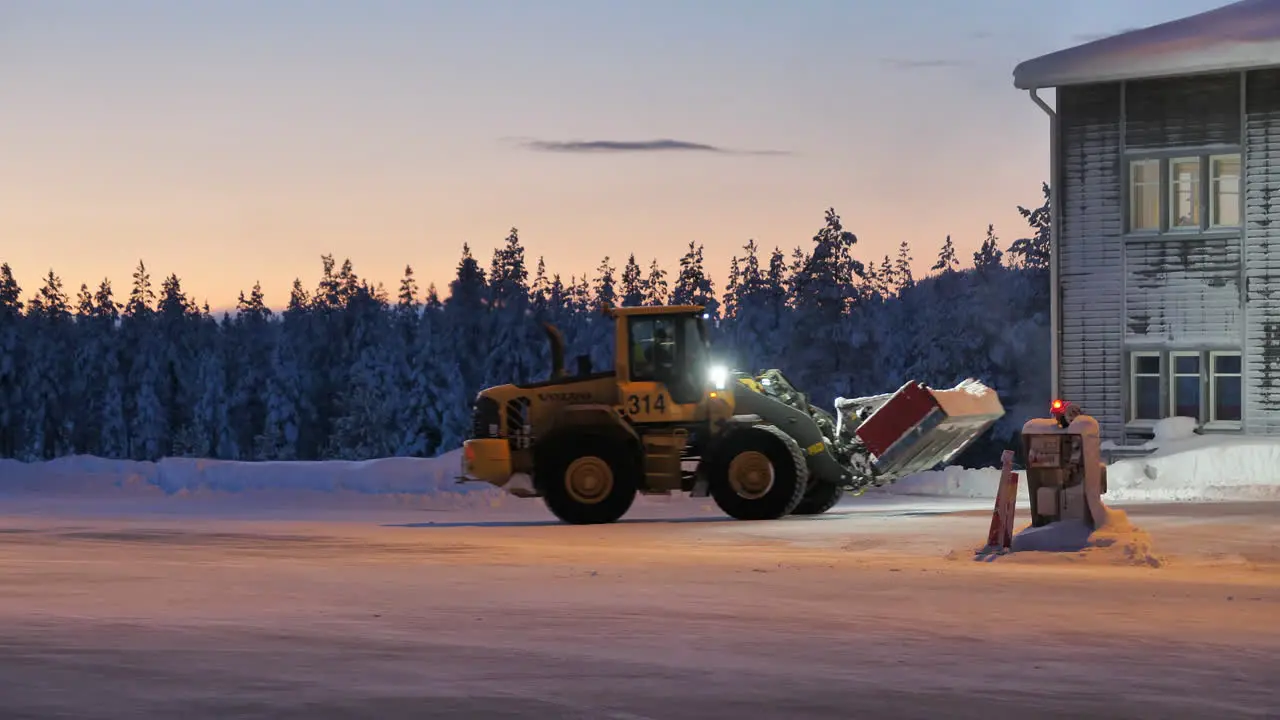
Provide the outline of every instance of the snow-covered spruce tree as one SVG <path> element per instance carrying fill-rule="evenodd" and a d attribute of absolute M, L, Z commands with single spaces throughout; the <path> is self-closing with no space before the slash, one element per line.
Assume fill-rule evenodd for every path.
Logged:
<path fill-rule="evenodd" d="M 447 345 L 453 348 L 459 362 L 462 381 L 462 391 L 465 397 L 473 398 L 483 385 L 489 348 L 488 285 L 484 270 L 480 267 L 472 255 L 469 246 L 464 244 L 462 257 L 457 266 L 455 277 L 450 284 L 450 292 L 443 306 L 443 330 Z"/>
<path fill-rule="evenodd" d="M 260 283 L 255 283 L 248 296 L 239 293 L 235 316 L 224 324 L 218 336 L 228 388 L 227 414 L 229 422 L 227 435 L 220 440 L 223 454 L 234 459 L 247 460 L 256 457 L 257 438 L 265 432 L 267 411 L 266 403 L 273 350 L 279 328 L 272 321 L 274 313 L 267 307 Z M 215 371 L 210 366 L 202 370 L 207 374 Z"/>
<path fill-rule="evenodd" d="M 21 288 L 15 279 L 9 264 L 4 262 L 0 267 L 0 458 L 16 458 L 26 446 L 25 385 L 28 365 L 26 357 L 29 350 L 27 326 L 23 313 L 24 303 L 21 299 Z"/>
<path fill-rule="evenodd" d="M 857 242 L 856 236 L 845 229 L 834 209 L 827 209 L 824 225 L 813 238 L 813 247 L 793 276 L 795 315 L 790 327 L 786 369 L 802 387 L 808 388 L 816 401 L 828 406 L 836 395 L 849 395 L 863 391 L 876 381 L 864 358 L 872 357 L 870 333 L 865 325 L 866 319 L 860 315 L 859 296 L 856 282 L 866 274 L 864 265 L 852 257 L 852 248 Z"/>
<path fill-rule="evenodd" d="M 193 435 L 203 435 L 205 430 L 194 427 L 193 412 L 202 395 L 198 371 L 202 349 L 199 328 L 204 318 L 199 309 L 183 290 L 179 278 L 172 273 L 163 282 L 157 305 L 157 317 L 163 356 L 162 380 L 157 389 L 164 407 L 167 429 L 158 439 L 160 456 L 192 454 L 191 448 L 185 446 Z M 207 437 L 196 442 L 203 447 L 210 443 Z M 184 446 L 176 446 L 174 442 L 180 442 Z"/>
<path fill-rule="evenodd" d="M 155 310 L 156 296 L 149 273 L 141 260 L 133 275 L 133 283 L 121 317 L 119 354 L 125 379 L 124 398 L 128 458 L 136 460 L 157 460 L 161 455 L 169 435 L 169 426 L 162 394 L 166 383 L 167 350 Z"/>
<path fill-rule="evenodd" d="M 599 372 L 614 368 L 614 355 L 615 349 L 611 341 L 614 336 L 614 320 L 603 312 L 603 308 L 617 305 L 618 300 L 614 270 L 607 255 L 597 267 L 591 302 L 584 310 L 587 330 L 581 352 L 590 354 L 593 369 Z"/>
<path fill-rule="evenodd" d="M 353 360 L 347 374 L 347 385 L 339 392 L 328 456 L 351 460 L 363 460 L 394 455 L 400 442 L 403 396 L 399 383 L 405 374 L 399 367 L 405 357 L 404 347 L 392 319 L 385 294 L 366 284 L 362 284 L 348 297 L 345 311 L 349 321 L 349 355 Z"/>
<path fill-rule="evenodd" d="M 714 283 L 704 270 L 703 247 L 691 241 L 687 252 L 681 258 L 679 262 L 680 271 L 671 294 L 671 303 L 675 305 L 699 305 L 704 307 L 707 315 L 711 318 L 715 319 L 720 317 L 719 303 L 715 296 Z"/>
<path fill-rule="evenodd" d="M 634 253 L 630 254 L 622 272 L 620 294 L 620 305 L 627 307 L 637 307 L 645 304 L 645 289 L 641 269 L 636 260 Z"/>
<path fill-rule="evenodd" d="M 523 248 L 516 228 L 512 228 L 503 247 L 495 251 L 490 270 L 489 287 L 488 343 L 483 386 L 526 382 L 533 379 L 540 364 L 539 347 L 532 320 L 528 275 Z"/>
<path fill-rule="evenodd" d="M 658 306 L 668 304 L 670 297 L 670 292 L 667 277 L 667 271 L 660 267 L 656 258 L 651 261 L 648 272 L 642 284 L 642 290 L 644 297 L 643 305 L 648 306 Z"/>
<path fill-rule="evenodd" d="M 27 302 L 27 321 L 29 328 L 27 395 L 27 446 L 25 456 L 34 459 L 50 459 L 69 453 L 72 448 L 73 417 L 76 411 L 72 394 L 74 369 L 73 358 L 74 327 L 68 299 L 59 277 L 50 269 L 42 288 Z"/>
<path fill-rule="evenodd" d="M 309 353 L 311 325 L 310 320 L 311 299 L 299 280 L 295 278 L 287 307 L 274 334 L 263 402 L 265 414 L 263 432 L 254 439 L 254 458 L 265 460 L 314 459 L 317 440 L 314 434 L 314 410 L 310 403 L 309 385 L 314 374 L 306 363 Z"/>

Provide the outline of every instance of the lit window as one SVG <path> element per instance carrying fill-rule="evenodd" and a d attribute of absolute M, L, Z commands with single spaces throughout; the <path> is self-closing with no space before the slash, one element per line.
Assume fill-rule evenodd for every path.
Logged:
<path fill-rule="evenodd" d="M 1240 210 L 1240 193 L 1241 159 L 1237 154 L 1233 156 L 1218 156 L 1211 158 L 1210 225 L 1214 227 L 1234 227 L 1241 225 Z"/>
<path fill-rule="evenodd" d="M 1178 158 L 1170 161 L 1170 210 L 1169 227 L 1174 228 L 1200 228 L 1200 158 Z"/>
<path fill-rule="evenodd" d="M 1219 352 L 1210 354 L 1212 366 L 1211 395 L 1212 420 L 1222 422 L 1240 422 L 1242 418 L 1242 356 L 1238 353 Z"/>
<path fill-rule="evenodd" d="M 1171 394 L 1172 415 L 1178 417 L 1188 417 L 1200 421 L 1202 404 L 1201 357 L 1199 353 L 1173 353 L 1171 357 L 1173 366 Z"/>
<path fill-rule="evenodd" d="M 1161 418 L 1161 359 L 1159 353 L 1133 353 L 1131 360 L 1131 412 L 1133 420 L 1155 420 Z"/>
<path fill-rule="evenodd" d="M 1154 159 L 1134 161 L 1130 163 L 1130 231 L 1158 230 L 1160 218 L 1160 161 Z"/>

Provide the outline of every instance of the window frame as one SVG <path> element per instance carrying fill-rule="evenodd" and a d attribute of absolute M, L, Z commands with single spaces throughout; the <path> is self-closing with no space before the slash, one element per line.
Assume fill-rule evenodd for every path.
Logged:
<path fill-rule="evenodd" d="M 1144 418 L 1137 415 L 1139 403 L 1137 394 L 1138 390 L 1137 379 L 1155 377 L 1160 396 L 1156 402 L 1156 407 L 1161 408 L 1164 404 L 1165 369 L 1166 365 L 1163 352 L 1152 350 L 1133 350 L 1128 353 L 1129 361 L 1129 384 L 1128 393 L 1129 405 L 1127 414 L 1129 423 L 1154 423 L 1163 418 Z M 1154 357 L 1159 362 L 1156 374 L 1138 372 L 1138 358 Z"/>
<path fill-rule="evenodd" d="M 1205 353 L 1199 351 L 1175 350 L 1169 352 L 1168 375 L 1167 385 L 1168 393 L 1168 406 L 1166 410 L 1169 417 L 1184 417 L 1177 413 L 1178 401 L 1178 382 L 1179 378 L 1195 377 L 1197 381 L 1198 409 L 1195 418 L 1197 425 L 1203 424 L 1206 410 L 1205 403 Z M 1189 373 L 1179 373 L 1177 367 L 1177 358 L 1190 357 L 1197 359 L 1197 372 L 1193 374 Z"/>
<path fill-rule="evenodd" d="M 1179 238 L 1204 235 L 1237 235 L 1243 231 L 1244 221 L 1245 174 L 1243 149 L 1236 145 L 1223 146 L 1147 149 L 1124 152 L 1122 187 L 1123 234 L 1126 238 L 1143 239 L 1166 237 Z M 1173 224 L 1175 182 L 1171 175 L 1174 162 L 1196 161 L 1198 165 L 1195 199 L 1198 221 L 1195 225 L 1181 226 Z M 1158 186 L 1155 193 L 1158 202 L 1157 227 L 1134 228 L 1136 187 L 1134 167 L 1145 163 L 1155 163 L 1157 167 Z M 1236 204 L 1238 224 L 1232 225 L 1218 225 L 1213 223 L 1213 215 L 1219 204 L 1217 189 L 1221 184 L 1214 181 L 1213 173 L 1214 163 L 1223 160 L 1235 160 L 1238 164 Z M 1143 187 L 1151 187 L 1148 181 Z"/>
<path fill-rule="evenodd" d="M 1177 382 L 1180 377 L 1191 377 L 1191 373 L 1177 373 L 1176 358 L 1193 356 L 1198 358 L 1200 403 L 1198 416 L 1194 418 L 1199 429 L 1212 432 L 1237 432 L 1243 430 L 1246 411 L 1247 391 L 1244 362 L 1246 355 L 1242 350 L 1223 345 L 1173 347 L 1131 346 L 1126 349 L 1128 385 L 1125 389 L 1126 406 L 1125 411 L 1127 432 L 1148 435 L 1155 423 L 1163 419 L 1176 416 L 1177 400 Z M 1218 378 L 1238 378 L 1240 385 L 1240 420 L 1221 420 L 1217 418 Z M 1137 417 L 1138 397 L 1138 378 L 1158 377 L 1160 418 Z M 1216 373 L 1216 364 L 1219 357 L 1232 357 L 1240 359 L 1240 373 Z M 1138 373 L 1138 359 L 1158 357 L 1159 373 Z"/>
<path fill-rule="evenodd" d="M 1208 381 L 1208 405 L 1205 411 L 1206 417 L 1205 424 L 1213 427 L 1230 428 L 1242 428 L 1245 411 L 1244 354 L 1239 351 L 1215 350 L 1207 353 L 1209 362 L 1206 372 Z M 1217 380 L 1221 377 L 1238 378 L 1240 383 L 1240 419 L 1222 420 L 1217 417 Z M 1238 357 L 1240 361 L 1240 371 L 1236 373 L 1221 373 L 1217 371 L 1216 362 L 1217 358 L 1224 357 Z"/>
<path fill-rule="evenodd" d="M 1143 157 L 1129 159 L 1127 164 L 1126 191 L 1128 195 L 1127 202 L 1128 213 L 1126 217 L 1126 231 L 1131 234 L 1142 233 L 1158 233 L 1162 225 L 1164 203 L 1161 198 L 1164 185 L 1162 181 L 1162 164 L 1160 158 Z M 1149 190 L 1156 200 L 1155 225 L 1151 227 L 1134 228 L 1133 223 L 1134 217 L 1143 215 L 1135 205 L 1138 194 L 1134 191 L 1139 185 Z M 1135 175 L 1134 170 L 1136 165 L 1154 166 L 1155 181 L 1146 181 L 1139 183 L 1134 180 Z"/>
<path fill-rule="evenodd" d="M 1228 153 L 1208 154 L 1208 170 L 1207 174 L 1209 186 L 1207 190 L 1208 206 L 1208 215 L 1205 219 L 1205 226 L 1210 230 L 1223 230 L 1241 228 L 1243 224 L 1244 166 L 1242 154 Z M 1237 224 L 1219 224 L 1215 222 L 1220 200 L 1220 194 L 1219 190 L 1221 178 L 1215 177 L 1214 172 L 1216 163 L 1225 160 L 1235 160 L 1237 167 L 1235 178 L 1236 186 L 1235 190 L 1237 210 Z"/>
<path fill-rule="evenodd" d="M 1164 199 L 1167 204 L 1163 209 L 1162 225 L 1169 233 L 1180 233 L 1201 232 L 1205 231 L 1204 202 L 1206 197 L 1202 180 L 1205 169 L 1204 157 L 1197 155 L 1186 155 L 1167 158 L 1167 181 L 1162 177 L 1165 193 Z M 1184 225 L 1176 223 L 1179 217 L 1177 213 L 1180 191 L 1180 180 L 1174 177 L 1174 169 L 1177 165 L 1195 163 L 1195 170 L 1190 181 L 1193 191 L 1190 198 L 1191 213 L 1195 219 L 1195 223 Z"/>

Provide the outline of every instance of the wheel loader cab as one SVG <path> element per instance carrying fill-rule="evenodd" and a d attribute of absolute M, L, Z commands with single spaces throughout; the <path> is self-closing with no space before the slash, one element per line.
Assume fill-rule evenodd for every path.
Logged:
<path fill-rule="evenodd" d="M 706 329 L 701 316 L 701 307 L 672 307 L 614 308 L 616 342 L 615 367 L 622 412 L 634 423 L 690 423 L 705 419 L 710 355 Z"/>

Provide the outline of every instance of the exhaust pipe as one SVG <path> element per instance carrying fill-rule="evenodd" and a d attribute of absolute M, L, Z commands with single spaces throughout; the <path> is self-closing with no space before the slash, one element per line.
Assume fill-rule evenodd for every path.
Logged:
<path fill-rule="evenodd" d="M 548 338 L 550 345 L 552 367 L 550 380 L 558 380 L 563 378 L 565 374 L 564 367 L 564 341 L 561 333 L 556 326 L 548 322 L 543 322 L 542 327 Z"/>

